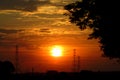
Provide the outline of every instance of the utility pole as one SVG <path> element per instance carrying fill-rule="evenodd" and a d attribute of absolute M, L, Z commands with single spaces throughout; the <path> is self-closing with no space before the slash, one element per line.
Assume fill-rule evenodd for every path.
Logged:
<path fill-rule="evenodd" d="M 76 49 L 74 49 L 73 52 L 73 72 L 76 72 Z"/>
<path fill-rule="evenodd" d="M 77 69 L 78 73 L 80 70 L 80 56 L 78 56 L 78 60 Z"/>
<path fill-rule="evenodd" d="M 16 62 L 16 73 L 18 73 L 19 65 L 19 54 L 18 56 L 19 52 L 19 49 L 17 44 L 16 46 L 16 52 L 15 56 Z"/>

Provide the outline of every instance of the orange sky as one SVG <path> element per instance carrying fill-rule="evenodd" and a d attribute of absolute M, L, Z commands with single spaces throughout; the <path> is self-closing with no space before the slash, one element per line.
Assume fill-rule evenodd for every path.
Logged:
<path fill-rule="evenodd" d="M 8 2 L 4 0 L 1 0 L 0 7 L 0 59 L 1 61 L 8 60 L 13 61 L 11 62 L 15 63 L 15 45 L 17 44 L 19 47 L 19 66 L 21 71 L 24 72 L 30 72 L 34 67 L 34 71 L 39 72 L 44 72 L 52 69 L 60 71 L 72 71 L 73 65 L 73 49 L 76 49 L 76 60 L 79 55 L 80 57 L 80 69 L 93 70 L 97 70 L 95 71 L 102 70 L 120 70 L 120 64 L 117 64 L 114 60 L 110 60 L 107 58 L 101 57 L 102 53 L 102 51 L 100 51 L 100 45 L 97 40 L 87 40 L 87 38 L 89 34 L 93 30 L 87 29 L 81 32 L 78 27 L 73 24 L 70 23 L 68 17 L 63 15 L 63 13 L 67 12 L 63 9 L 63 6 L 77 0 L 19 0 L 15 0 L 7 5 Z M 50 51 L 51 47 L 55 45 L 59 45 L 63 47 L 63 56 L 55 58 L 56 57 L 51 56 Z M 25 5 L 20 5 L 24 3 Z"/>

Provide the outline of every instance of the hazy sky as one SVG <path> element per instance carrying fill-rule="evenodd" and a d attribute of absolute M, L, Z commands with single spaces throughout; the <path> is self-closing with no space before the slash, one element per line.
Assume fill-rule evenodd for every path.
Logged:
<path fill-rule="evenodd" d="M 106 58 L 101 57 L 102 53 L 102 52 L 99 47 L 100 45 L 97 40 L 87 40 L 88 35 L 92 30 L 86 29 L 88 30 L 81 31 L 78 27 L 73 24 L 70 23 L 68 17 L 64 15 L 62 15 L 66 12 L 63 8 L 63 6 L 70 3 L 79 0 L 0 0 L 0 60 L 2 61 L 7 60 L 11 60 L 14 64 L 15 62 L 15 45 L 19 45 L 19 64 L 21 71 L 29 71 L 33 68 L 37 71 L 46 71 L 52 69 L 58 70 L 61 71 L 70 71 L 72 70 L 73 58 L 73 49 L 76 49 L 76 57 L 80 55 L 80 67 L 81 69 L 94 70 L 120 70 L 120 65 L 113 60 L 112 61 Z M 55 58 L 50 55 L 50 48 L 56 45 L 59 45 L 63 47 L 63 56 L 59 57 L 60 58 Z"/>

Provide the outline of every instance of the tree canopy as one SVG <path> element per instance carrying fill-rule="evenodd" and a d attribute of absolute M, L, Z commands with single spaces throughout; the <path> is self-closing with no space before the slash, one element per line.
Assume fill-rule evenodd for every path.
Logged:
<path fill-rule="evenodd" d="M 101 0 L 83 0 L 81 1 L 77 1 L 73 3 L 69 4 L 65 6 L 64 5 L 65 10 L 69 11 L 68 12 L 64 14 L 70 17 L 69 18 L 69 19 L 71 23 L 74 23 L 82 30 L 86 29 L 88 27 L 94 31 L 90 34 L 89 35 L 88 39 L 97 38 L 99 39 L 99 43 L 101 44 L 101 50 L 105 53 L 103 54 L 105 57 L 114 58 L 120 58 L 120 37 L 119 24 L 118 20 L 119 22 L 119 9 L 118 4 L 119 6 L 118 2 L 119 3 L 118 1 L 108 0 L 109 1 Z"/>
<path fill-rule="evenodd" d="M 8 61 L 1 62 L 0 60 L 0 74 L 6 75 L 4 74 L 9 74 L 15 71 L 15 68 L 12 62 Z"/>

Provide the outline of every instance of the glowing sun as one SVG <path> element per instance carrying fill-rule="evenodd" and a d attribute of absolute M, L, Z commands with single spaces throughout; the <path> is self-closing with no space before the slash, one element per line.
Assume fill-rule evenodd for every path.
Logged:
<path fill-rule="evenodd" d="M 60 46 L 54 46 L 51 50 L 52 55 L 51 53 L 51 55 L 55 57 L 59 57 L 62 56 L 62 47 Z"/>

